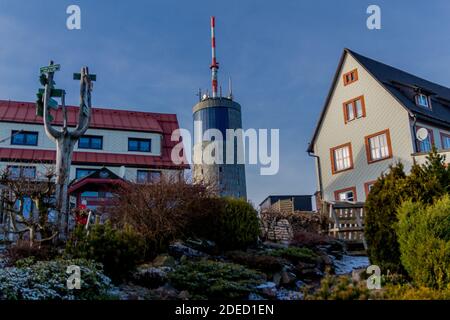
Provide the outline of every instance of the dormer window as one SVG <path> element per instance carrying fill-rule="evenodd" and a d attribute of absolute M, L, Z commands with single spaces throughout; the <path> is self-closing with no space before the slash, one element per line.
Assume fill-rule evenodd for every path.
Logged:
<path fill-rule="evenodd" d="M 420 93 L 417 95 L 416 96 L 416 104 L 419 106 L 430 109 L 430 101 L 428 96 L 424 94 Z"/>

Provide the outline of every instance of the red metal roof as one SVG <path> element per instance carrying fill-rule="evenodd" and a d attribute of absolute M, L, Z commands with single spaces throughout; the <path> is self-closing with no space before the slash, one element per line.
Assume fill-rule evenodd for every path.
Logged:
<path fill-rule="evenodd" d="M 106 179 L 92 178 L 88 178 L 86 179 L 82 179 L 78 181 L 77 181 L 69 187 L 68 192 L 72 193 L 87 185 L 97 184 L 98 185 L 115 185 L 121 187 L 126 187 L 128 183 L 121 179 Z"/>
<path fill-rule="evenodd" d="M 123 130 L 145 132 L 153 132 L 162 134 L 161 156 L 84 152 L 74 152 L 73 159 L 74 164 L 86 163 L 100 165 L 150 166 L 154 167 L 179 169 L 184 168 L 189 168 L 189 165 L 176 165 L 171 160 L 171 153 L 173 148 L 178 142 L 170 140 L 173 131 L 179 128 L 178 120 L 175 114 L 168 114 L 144 112 L 98 108 L 92 108 L 92 114 L 90 128 L 117 130 Z M 43 121 L 41 117 L 36 116 L 35 103 L 0 100 L 0 122 L 11 122 L 37 124 L 43 125 Z M 55 162 L 55 151 L 45 150 L 0 148 L 0 158 L 7 160 L 23 160 L 27 161 L 36 160 L 41 160 L 47 162 Z M 69 126 L 75 126 L 78 118 L 78 113 L 79 107 L 67 106 L 68 120 Z M 57 112 L 53 111 L 55 124 L 62 124 L 62 112 L 59 108 Z"/>
<path fill-rule="evenodd" d="M 172 162 L 169 154 L 169 157 L 161 156 L 154 156 L 127 154 L 104 153 L 90 152 L 74 152 L 72 158 L 72 164 L 80 164 L 100 166 L 121 166 L 123 165 L 131 167 L 147 167 L 167 169 L 178 169 L 189 168 L 189 165 L 177 165 Z M 51 163 L 55 162 L 56 155 L 56 151 L 50 150 L 29 149 L 9 148 L 0 148 L 0 161 L 23 161 Z"/>
<path fill-rule="evenodd" d="M 90 128 L 151 132 L 163 133 L 161 122 L 175 122 L 178 127 L 176 115 L 122 110 L 98 108 L 92 108 L 92 114 Z M 5 122 L 13 122 L 37 124 L 43 124 L 43 118 L 36 116 L 35 103 L 0 100 L 0 121 Z M 68 126 L 76 126 L 78 115 L 79 107 L 71 106 L 67 106 Z M 52 122 L 57 125 L 62 125 L 62 111 L 60 107 L 57 111 L 51 111 L 55 120 Z"/>

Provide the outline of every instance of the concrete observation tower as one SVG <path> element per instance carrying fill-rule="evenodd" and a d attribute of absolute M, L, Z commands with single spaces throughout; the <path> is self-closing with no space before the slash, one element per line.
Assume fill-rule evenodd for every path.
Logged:
<path fill-rule="evenodd" d="M 218 91 L 218 73 L 219 65 L 216 59 L 215 24 L 215 17 L 211 17 L 211 32 L 212 62 L 210 67 L 212 75 L 212 94 L 199 92 L 199 101 L 193 108 L 193 117 L 195 134 L 200 136 L 196 140 L 197 147 L 194 147 L 194 159 L 200 157 L 199 152 L 205 151 L 212 142 L 218 142 L 215 136 L 204 136 L 204 132 L 209 129 L 216 129 L 221 132 L 223 139 L 222 143 L 223 160 L 223 164 L 206 164 L 205 161 L 201 164 L 194 164 L 193 177 L 194 181 L 202 181 L 213 184 L 217 189 L 221 196 L 226 196 L 246 199 L 246 188 L 245 167 L 245 163 L 237 164 L 237 157 L 238 151 L 243 152 L 243 144 L 234 137 L 234 141 L 226 141 L 226 129 L 242 129 L 241 107 L 240 104 L 233 100 L 231 84 L 231 79 L 229 85 L 229 91 L 227 96 L 223 98 L 221 87 Z M 234 160 L 232 164 L 227 163 L 227 143 L 231 142 L 234 146 Z"/>

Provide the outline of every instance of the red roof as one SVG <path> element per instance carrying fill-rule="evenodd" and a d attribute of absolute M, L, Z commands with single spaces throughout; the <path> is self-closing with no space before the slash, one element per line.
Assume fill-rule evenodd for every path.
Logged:
<path fill-rule="evenodd" d="M 74 164 L 88 163 L 102 165 L 152 166 L 177 169 L 188 168 L 188 165 L 176 165 L 171 160 L 171 152 L 173 148 L 178 142 L 170 140 L 173 131 L 179 128 L 178 120 L 175 114 L 168 114 L 144 112 L 96 108 L 92 108 L 92 114 L 90 128 L 161 133 L 163 137 L 162 144 L 161 156 L 84 152 L 74 152 L 73 159 Z M 35 124 L 43 124 L 42 118 L 36 116 L 35 103 L 0 100 L 0 122 L 13 122 Z M 40 160 L 48 162 L 55 162 L 55 151 L 47 150 L 4 148 L 0 148 L 0 158 L 12 160 Z M 71 106 L 67 106 L 68 120 L 69 126 L 75 126 L 78 118 L 78 107 Z M 62 123 L 62 111 L 59 109 L 53 112 L 55 119 L 53 123 L 57 125 Z"/>
<path fill-rule="evenodd" d="M 147 167 L 167 169 L 178 169 L 189 168 L 189 165 L 177 165 L 172 162 L 169 155 L 168 157 L 141 155 L 127 154 L 108 153 L 88 152 L 74 152 L 72 158 L 72 164 L 80 164 L 100 166 L 120 166 L 122 165 L 134 167 Z M 32 162 L 36 161 L 40 161 L 44 163 L 50 163 L 55 162 L 56 155 L 56 151 L 50 150 L 29 149 L 9 148 L 0 148 L 0 161 L 28 161 Z"/>
<path fill-rule="evenodd" d="M 92 114 L 90 128 L 105 129 L 152 132 L 162 133 L 163 131 L 159 121 L 176 121 L 176 115 L 122 110 L 107 109 L 101 108 L 92 108 Z M 15 122 L 37 124 L 43 124 L 43 118 L 36 116 L 36 108 L 34 103 L 0 100 L 0 121 L 7 122 Z M 71 106 L 67 106 L 68 126 L 76 126 L 79 107 Z M 51 112 L 55 119 L 53 123 L 57 125 L 62 125 L 62 109 L 60 109 Z"/>

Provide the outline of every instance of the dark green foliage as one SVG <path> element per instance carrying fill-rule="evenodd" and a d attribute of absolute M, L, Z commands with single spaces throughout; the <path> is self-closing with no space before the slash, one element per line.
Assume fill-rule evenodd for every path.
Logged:
<path fill-rule="evenodd" d="M 399 240 L 401 255 L 401 261 L 411 278 L 420 286 L 425 286 L 437 289 L 446 289 L 450 284 L 450 197 L 447 195 L 440 200 L 436 201 L 433 205 L 427 206 L 409 201 L 404 203 L 399 210 L 398 236 Z"/>
<path fill-rule="evenodd" d="M 206 214 L 201 217 L 201 221 L 197 221 L 197 236 L 206 238 L 215 241 L 220 248 L 225 249 L 244 249 L 251 245 L 256 243 L 261 230 L 259 221 L 256 211 L 251 204 L 244 200 L 231 198 L 217 198 L 215 201 L 215 210 L 209 210 Z"/>
<path fill-rule="evenodd" d="M 433 150 L 427 157 L 427 161 L 423 166 L 415 165 L 413 166 L 409 175 L 406 180 L 405 190 L 409 198 L 415 202 L 419 202 L 427 204 L 430 204 L 443 195 L 450 193 L 450 170 L 445 165 L 445 157 L 438 154 L 434 147 Z"/>
<path fill-rule="evenodd" d="M 372 263 L 381 267 L 383 272 L 389 270 L 395 272 L 403 272 L 404 270 L 401 264 L 400 257 L 400 252 L 395 227 L 398 220 L 397 215 L 397 211 L 403 201 L 412 200 L 410 201 L 429 204 L 434 202 L 438 198 L 445 194 L 449 193 L 450 177 L 449 169 L 444 164 L 444 158 L 434 150 L 427 156 L 427 160 L 425 164 L 420 166 L 416 164 L 411 168 L 411 172 L 407 177 L 403 169 L 403 165 L 399 163 L 391 167 L 388 173 L 381 176 L 373 187 L 365 203 L 365 235 L 368 246 L 368 254 Z"/>
<path fill-rule="evenodd" d="M 194 299 L 246 299 L 248 295 L 257 285 L 262 283 L 265 279 L 263 274 L 246 268 L 240 265 L 229 263 L 202 260 L 197 262 L 187 262 L 181 265 L 173 272 L 169 274 L 169 278 L 174 287 L 180 290 L 186 290 L 193 295 Z"/>
<path fill-rule="evenodd" d="M 367 287 L 366 282 L 354 282 L 350 277 L 344 276 L 332 276 L 328 275 L 322 279 L 320 286 L 314 293 L 310 294 L 306 293 L 305 300 L 366 300 L 370 298 L 370 291 Z"/>
<path fill-rule="evenodd" d="M 227 258 L 231 260 L 236 263 L 240 264 L 252 269 L 264 272 L 272 273 L 277 272 L 282 270 L 283 264 L 283 259 L 269 255 L 265 255 L 254 253 L 249 253 L 241 251 L 232 251 L 227 253 Z"/>
<path fill-rule="evenodd" d="M 145 244 L 142 238 L 138 235 L 129 227 L 119 230 L 113 228 L 109 222 L 103 225 L 95 225 L 90 229 L 89 234 L 80 226 L 75 230 L 67 244 L 66 249 L 67 254 L 73 257 L 94 260 L 103 264 L 105 273 L 114 280 L 120 280 L 136 267 L 137 264 L 142 261 L 145 251 Z"/>
<path fill-rule="evenodd" d="M 278 249 L 273 251 L 270 253 L 271 255 L 284 258 L 294 262 L 295 263 L 301 262 L 312 263 L 316 262 L 317 258 L 317 254 L 313 251 L 312 250 L 307 248 L 293 247 L 288 247 L 286 248 Z"/>
<path fill-rule="evenodd" d="M 398 246 L 395 230 L 395 225 L 397 221 L 396 210 L 405 197 L 405 175 L 402 164 L 398 163 L 397 165 L 391 166 L 389 172 L 381 177 L 374 185 L 365 203 L 365 228 L 364 233 L 368 246 L 367 252 L 372 264 L 379 265 L 384 274 L 387 270 L 398 272 L 402 270 L 400 263 L 400 252 Z"/>

